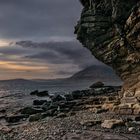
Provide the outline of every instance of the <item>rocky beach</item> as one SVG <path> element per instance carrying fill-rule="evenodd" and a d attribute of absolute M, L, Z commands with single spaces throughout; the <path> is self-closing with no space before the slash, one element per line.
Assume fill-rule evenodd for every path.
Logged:
<path fill-rule="evenodd" d="M 140 135 L 140 117 L 138 116 L 131 115 L 124 110 L 121 114 L 116 111 L 112 111 L 114 107 L 120 104 L 119 96 L 119 92 L 122 88 L 119 86 L 105 86 L 102 82 L 98 82 L 91 85 L 89 89 L 84 90 L 80 90 L 74 91 L 68 94 L 61 95 L 59 94 L 53 95 L 49 95 L 47 91 L 41 91 L 41 92 L 37 90 L 30 93 L 30 96 L 37 96 L 37 97 L 41 96 L 51 98 L 48 100 L 33 100 L 32 106 L 27 106 L 18 110 L 17 112 L 11 115 L 4 115 L 5 111 L 1 109 L 1 114 L 3 114 L 0 119 L 4 119 L 7 123 L 6 125 L 0 127 L 0 136 L 1 140 L 62 140 L 73 140 L 77 139 L 81 140 L 88 139 L 86 140 L 94 139 L 105 140 L 103 139 L 118 140 L 139 140 L 140 138 L 139 133 Z"/>

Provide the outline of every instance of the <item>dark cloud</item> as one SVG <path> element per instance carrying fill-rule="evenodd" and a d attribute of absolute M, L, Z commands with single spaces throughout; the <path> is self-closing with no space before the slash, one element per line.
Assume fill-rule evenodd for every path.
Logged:
<path fill-rule="evenodd" d="M 73 34 L 74 26 L 75 25 L 80 13 L 81 6 L 78 0 L 27 0 L 0 0 L 0 37 L 3 38 L 9 38 L 18 39 L 22 40 L 26 38 L 32 39 L 36 39 L 40 40 L 42 39 L 46 39 L 53 36 L 59 36 L 66 37 L 66 36 L 70 38 L 74 36 Z"/>
<path fill-rule="evenodd" d="M 0 53 L 6 55 L 18 55 L 27 54 L 29 50 L 24 49 L 20 48 L 12 47 L 4 47 L 0 48 Z"/>
<path fill-rule="evenodd" d="M 37 51 L 36 52 L 36 53 L 24 56 L 27 58 L 32 59 L 40 59 L 49 63 L 54 64 L 73 64 L 77 65 L 81 68 L 85 68 L 86 67 L 94 64 L 98 64 L 99 63 L 91 54 L 87 49 L 82 47 L 81 44 L 75 41 L 67 42 L 55 42 L 41 43 L 37 43 L 29 41 L 22 41 L 16 43 L 24 48 L 31 48 Z"/>
<path fill-rule="evenodd" d="M 0 79 L 12 77 L 19 78 L 46 78 L 67 77 L 84 68 L 94 64 L 100 64 L 91 54 L 87 49 L 83 47 L 79 42 L 75 41 L 74 31 L 74 27 L 78 19 L 82 8 L 78 0 L 0 0 L 0 48 L 0 71 L 1 75 Z M 17 42 L 16 44 L 12 43 L 12 45 L 2 47 L 3 42 Z M 24 67 L 25 71 L 21 70 L 20 72 L 20 67 Z M 42 67 L 46 69 L 37 70 Z M 22 41 L 24 40 L 32 40 L 30 41 Z M 13 69 L 9 69 L 12 65 Z M 18 67 L 18 75 L 16 69 Z M 43 43 L 36 43 L 41 42 Z"/>

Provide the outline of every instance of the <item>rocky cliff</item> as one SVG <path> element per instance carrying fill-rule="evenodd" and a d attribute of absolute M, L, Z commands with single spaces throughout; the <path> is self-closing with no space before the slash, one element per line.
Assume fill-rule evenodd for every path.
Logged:
<path fill-rule="evenodd" d="M 97 59 L 112 67 L 121 78 L 124 82 L 122 90 L 120 94 L 121 104 L 122 108 L 130 109 L 130 113 L 139 114 L 140 112 L 140 4 L 139 0 L 80 0 L 81 4 L 83 5 L 83 9 L 81 15 L 81 17 L 75 29 L 75 34 L 77 34 L 77 39 L 82 43 L 84 47 L 88 48 Z"/>

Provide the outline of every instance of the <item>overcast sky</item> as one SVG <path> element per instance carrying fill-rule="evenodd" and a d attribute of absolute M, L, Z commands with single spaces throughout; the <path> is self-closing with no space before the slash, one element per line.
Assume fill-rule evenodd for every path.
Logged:
<path fill-rule="evenodd" d="M 82 8 L 78 0 L 0 0 L 0 79 L 23 78 L 33 79 L 36 78 L 41 78 L 45 79 L 69 77 L 76 72 L 89 66 L 95 64 L 99 64 L 87 49 L 83 48 L 81 44 L 77 41 L 74 32 L 74 27 L 79 19 Z"/>

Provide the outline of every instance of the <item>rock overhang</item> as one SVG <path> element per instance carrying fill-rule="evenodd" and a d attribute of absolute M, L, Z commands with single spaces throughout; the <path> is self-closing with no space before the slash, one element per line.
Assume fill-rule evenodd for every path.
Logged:
<path fill-rule="evenodd" d="M 122 90 L 120 93 L 120 97 L 123 104 L 128 103 L 139 104 L 139 101 L 140 95 L 136 95 L 134 94 L 139 93 L 140 83 L 140 26 L 140 2 L 137 0 L 131 0 L 128 2 L 125 0 L 80 0 L 83 6 L 83 11 L 82 11 L 80 20 L 75 28 L 75 32 L 77 35 L 77 39 L 82 43 L 84 47 L 88 48 L 97 59 L 112 67 L 121 78 L 124 82 Z"/>

